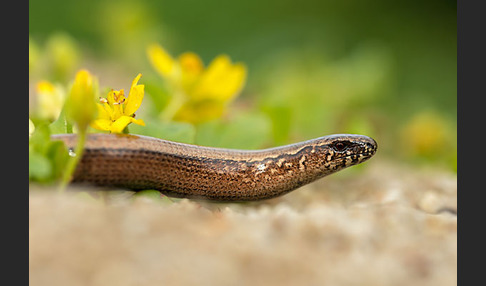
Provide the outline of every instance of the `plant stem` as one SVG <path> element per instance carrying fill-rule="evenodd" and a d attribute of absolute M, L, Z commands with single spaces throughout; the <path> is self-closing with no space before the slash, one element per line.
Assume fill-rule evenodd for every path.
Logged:
<path fill-rule="evenodd" d="M 160 115 L 162 120 L 167 121 L 172 120 L 176 114 L 180 109 L 186 101 L 184 94 L 180 92 L 175 92 L 173 96 L 166 107 L 165 108 Z"/>
<path fill-rule="evenodd" d="M 59 192 L 62 193 L 71 180 L 76 167 L 83 154 L 84 146 L 86 138 L 86 129 L 84 129 L 80 128 L 77 135 L 77 144 L 75 150 L 74 156 L 71 156 L 71 154 L 66 166 L 66 168 L 60 185 Z"/>

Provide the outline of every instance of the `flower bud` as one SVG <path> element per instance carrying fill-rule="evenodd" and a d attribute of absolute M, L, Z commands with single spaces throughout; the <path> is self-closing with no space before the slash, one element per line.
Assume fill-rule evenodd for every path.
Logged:
<path fill-rule="evenodd" d="M 74 82 L 72 85 L 65 107 L 67 119 L 72 121 L 80 129 L 84 130 L 96 116 L 97 110 L 95 101 L 97 94 L 97 90 L 98 86 L 97 79 L 85 70 L 80 70 L 76 75 Z"/>

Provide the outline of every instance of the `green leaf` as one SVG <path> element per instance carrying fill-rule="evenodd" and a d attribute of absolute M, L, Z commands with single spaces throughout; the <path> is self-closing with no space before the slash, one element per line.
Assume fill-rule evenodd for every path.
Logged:
<path fill-rule="evenodd" d="M 29 180 L 45 183 L 50 183 L 60 178 L 65 168 L 68 157 L 69 159 L 68 151 L 65 145 L 62 141 L 52 141 L 50 135 L 50 128 L 48 124 L 43 123 L 37 125 L 35 130 L 29 140 Z"/>
<path fill-rule="evenodd" d="M 51 164 L 47 158 L 40 154 L 34 151 L 35 152 L 29 152 L 29 180 L 32 179 L 32 180 L 41 181 L 47 181 L 51 175 L 52 173 L 52 169 Z"/>
<path fill-rule="evenodd" d="M 171 204 L 174 202 L 166 196 L 160 193 L 159 191 L 155 190 L 144 190 L 138 192 L 133 195 L 133 199 L 135 200 L 139 198 L 147 198 L 155 202 L 168 204 L 167 203 Z"/>
<path fill-rule="evenodd" d="M 73 133 L 72 126 L 72 124 L 67 121 L 65 114 L 64 107 L 57 120 L 50 124 L 49 127 L 51 134 Z"/>
<path fill-rule="evenodd" d="M 50 137 L 50 132 L 47 124 L 43 123 L 37 125 L 29 141 L 29 145 L 31 145 L 33 149 L 34 150 L 41 155 L 45 155 L 49 147 Z"/>
<path fill-rule="evenodd" d="M 69 158 L 69 153 L 67 148 L 63 141 L 52 141 L 48 149 L 47 156 L 51 161 L 52 165 L 52 172 L 53 178 L 60 178 L 65 169 L 65 167 Z"/>

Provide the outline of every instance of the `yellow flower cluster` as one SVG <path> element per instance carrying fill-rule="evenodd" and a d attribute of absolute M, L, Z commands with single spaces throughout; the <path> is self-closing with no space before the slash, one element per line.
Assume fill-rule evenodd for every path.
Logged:
<path fill-rule="evenodd" d="M 119 90 L 111 90 L 108 94 L 106 98 L 99 98 L 99 102 L 96 103 L 98 92 L 98 79 L 86 70 L 79 70 L 67 96 L 62 88 L 44 80 L 37 83 L 37 92 L 40 118 L 55 120 L 59 117 L 62 107 L 65 106 L 66 114 L 67 118 L 79 128 L 84 129 L 89 126 L 98 130 L 107 131 L 114 133 L 122 133 L 131 122 L 140 125 L 145 126 L 144 120 L 139 119 L 135 119 L 135 113 L 141 105 L 144 95 L 144 85 L 137 84 L 142 75 L 138 74 L 132 83 L 128 97 L 125 97 L 123 89 Z"/>
<path fill-rule="evenodd" d="M 148 47 L 147 52 L 149 60 L 155 69 L 169 84 L 171 88 L 172 98 L 162 116 L 167 119 L 197 123 L 218 118 L 223 114 L 227 106 L 239 93 L 242 89 L 246 81 L 247 71 L 246 67 L 241 63 L 237 63 L 233 64 L 227 55 L 219 55 L 205 68 L 202 61 L 199 56 L 191 52 L 187 52 L 182 54 L 175 60 L 164 48 L 157 44 L 153 44 Z"/>

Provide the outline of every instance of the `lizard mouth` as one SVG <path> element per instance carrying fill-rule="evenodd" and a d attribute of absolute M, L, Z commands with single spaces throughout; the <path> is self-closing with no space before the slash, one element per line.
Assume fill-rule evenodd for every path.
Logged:
<path fill-rule="evenodd" d="M 333 160 L 335 164 L 343 163 L 343 167 L 347 167 L 355 165 L 365 161 L 371 158 L 377 152 L 375 151 L 367 151 L 365 152 L 347 155 L 340 157 L 336 158 Z"/>

